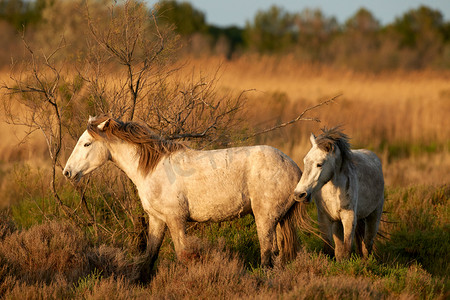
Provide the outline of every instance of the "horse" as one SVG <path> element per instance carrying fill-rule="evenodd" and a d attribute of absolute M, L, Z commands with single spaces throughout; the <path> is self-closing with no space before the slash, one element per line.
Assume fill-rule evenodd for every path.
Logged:
<path fill-rule="evenodd" d="M 295 258 L 297 247 L 296 227 L 301 224 L 300 217 L 301 210 L 292 193 L 302 173 L 300 169 L 293 160 L 279 150 L 269 146 L 252 146 L 213 150 L 194 150 L 178 142 L 163 139 L 152 132 L 147 125 L 135 122 L 126 122 L 106 116 L 89 117 L 87 130 L 81 135 L 63 170 L 63 175 L 76 182 L 110 160 L 130 178 L 137 188 L 144 211 L 148 214 L 149 226 L 146 252 L 150 270 L 152 270 L 167 228 L 169 229 L 177 257 L 185 257 L 188 252 L 186 244 L 186 222 L 222 222 L 250 214 L 254 216 L 260 248 L 261 265 L 271 267 L 277 254 L 283 262 Z"/>
<path fill-rule="evenodd" d="M 299 202 L 303 200 L 307 204 L 314 198 L 317 208 L 319 229 L 325 242 L 325 253 L 335 256 L 336 260 L 342 260 L 350 257 L 353 238 L 355 238 L 356 250 L 359 255 L 366 259 L 372 251 L 374 240 L 378 231 L 384 204 L 384 179 L 380 160 L 373 152 L 363 149 L 351 151 L 348 136 L 341 131 L 339 127 L 328 129 L 322 129 L 322 134 L 316 137 L 311 133 L 310 140 L 312 147 L 304 158 L 304 172 L 293 193 Z M 330 243 L 333 238 L 335 246 L 334 253 Z"/>

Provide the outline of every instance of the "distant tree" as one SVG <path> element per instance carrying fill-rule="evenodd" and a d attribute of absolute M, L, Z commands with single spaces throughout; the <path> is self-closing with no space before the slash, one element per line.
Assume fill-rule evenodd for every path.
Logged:
<path fill-rule="evenodd" d="M 445 23 L 444 23 L 442 27 L 443 38 L 446 43 L 450 43 L 450 21 L 449 21 Z"/>
<path fill-rule="evenodd" d="M 213 38 L 213 42 L 217 45 L 219 44 L 221 40 L 225 39 L 228 44 L 227 48 L 224 54 L 229 58 L 231 58 L 232 54 L 239 48 L 243 46 L 244 42 L 243 34 L 244 30 L 236 26 L 224 27 L 226 28 L 211 25 L 207 27 L 209 35 Z"/>
<path fill-rule="evenodd" d="M 37 0 L 33 1 L 19 0 L 0 0 L 0 19 L 6 20 L 9 23 L 13 25 L 17 29 L 21 29 L 28 24 L 36 23 L 41 20 L 42 15 L 41 14 L 43 9 L 48 5 L 46 0 Z"/>
<path fill-rule="evenodd" d="M 396 19 L 391 27 L 400 37 L 402 46 L 412 47 L 416 47 L 419 42 L 428 35 L 433 35 L 433 38 L 442 38 L 442 31 L 444 26 L 443 17 L 440 11 L 429 8 L 425 6 L 421 6 L 417 9 L 414 9 L 407 12 L 401 17 Z"/>
<path fill-rule="evenodd" d="M 362 70 L 368 70 L 377 71 L 380 66 L 386 66 L 380 62 L 380 58 L 378 54 L 380 50 L 380 24 L 370 11 L 364 8 L 361 8 L 345 22 L 341 33 L 333 42 L 331 46 L 333 50 L 334 62 L 335 64 Z"/>
<path fill-rule="evenodd" d="M 380 23 L 373 15 L 370 11 L 364 8 L 360 8 L 355 14 L 346 21 L 345 25 L 345 29 L 349 31 L 355 31 L 363 33 L 371 33 L 376 32 L 380 30 Z"/>
<path fill-rule="evenodd" d="M 178 33 L 182 35 L 191 35 L 195 33 L 207 33 L 207 26 L 204 13 L 194 8 L 190 3 L 186 2 L 179 2 L 172 0 L 161 0 L 156 6 L 155 5 L 160 24 L 175 25 L 174 30 Z"/>
<path fill-rule="evenodd" d="M 296 28 L 297 40 L 297 45 L 305 51 L 304 54 L 308 55 L 309 59 L 316 61 L 319 60 L 324 60 L 327 55 L 327 48 L 333 38 L 339 30 L 339 26 L 335 17 L 327 17 L 318 9 L 314 10 L 306 9 L 295 15 L 294 20 Z"/>
<path fill-rule="evenodd" d="M 248 47 L 257 51 L 269 53 L 277 52 L 284 50 L 293 45 L 295 32 L 294 19 L 293 15 L 276 6 L 272 6 L 268 11 L 258 11 L 252 23 L 247 22 L 244 34 L 244 39 Z"/>
<path fill-rule="evenodd" d="M 409 50 L 409 60 L 406 67 L 411 68 L 421 68 L 432 65 L 437 62 L 444 49 L 444 42 L 446 29 L 441 12 L 421 5 L 418 9 L 413 9 L 407 12 L 401 17 L 396 19 L 392 25 L 388 26 L 387 30 L 398 38 L 399 48 Z"/>

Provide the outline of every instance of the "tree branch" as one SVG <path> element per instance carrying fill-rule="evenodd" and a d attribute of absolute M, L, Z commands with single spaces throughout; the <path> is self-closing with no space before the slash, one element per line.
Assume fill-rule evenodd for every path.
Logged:
<path fill-rule="evenodd" d="M 321 102 L 316 105 L 309 107 L 306 109 L 295 118 L 287 122 L 277 125 L 276 126 L 259 131 L 248 136 L 243 138 L 242 140 L 246 140 L 262 134 L 264 134 L 277 129 L 282 128 L 297 122 L 300 121 L 312 121 L 319 122 L 321 121 L 317 118 L 308 118 L 304 117 L 305 114 L 310 111 L 325 105 L 336 102 L 334 100 L 342 95 L 343 94 L 339 94 L 327 100 Z"/>

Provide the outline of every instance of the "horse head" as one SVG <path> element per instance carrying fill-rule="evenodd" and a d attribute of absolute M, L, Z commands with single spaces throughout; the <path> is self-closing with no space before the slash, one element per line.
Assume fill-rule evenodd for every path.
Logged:
<path fill-rule="evenodd" d="M 302 200 L 307 203 L 311 202 L 312 195 L 321 189 L 327 182 L 331 180 L 335 172 L 337 164 L 340 164 L 340 149 L 332 143 L 324 144 L 318 144 L 315 135 L 311 134 L 310 139 L 312 147 L 303 160 L 304 162 L 304 171 L 298 184 L 294 191 L 294 194 L 297 201 L 301 201 Z"/>
<path fill-rule="evenodd" d="M 103 139 L 95 138 L 87 129 L 80 137 L 67 162 L 62 174 L 72 180 L 78 182 L 83 176 L 88 174 L 102 165 L 110 159 L 110 153 Z M 104 131 L 109 122 L 109 118 L 99 124 L 95 124 L 96 118 L 89 117 L 89 127 L 96 126 L 95 130 L 99 132 Z"/>

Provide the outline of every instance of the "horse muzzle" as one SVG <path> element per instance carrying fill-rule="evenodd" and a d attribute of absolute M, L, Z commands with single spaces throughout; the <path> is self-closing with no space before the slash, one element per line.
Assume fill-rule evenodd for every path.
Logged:
<path fill-rule="evenodd" d="M 308 203 L 312 202 L 311 201 L 311 193 L 305 192 L 294 192 L 295 200 L 299 202 Z"/>
<path fill-rule="evenodd" d="M 72 180 L 76 182 L 79 182 L 82 176 L 82 172 L 73 173 L 70 169 L 64 169 L 63 172 L 63 174 L 67 179 Z"/>
<path fill-rule="evenodd" d="M 71 173 L 73 173 L 69 170 L 63 170 L 63 175 L 69 179 L 71 178 Z"/>

